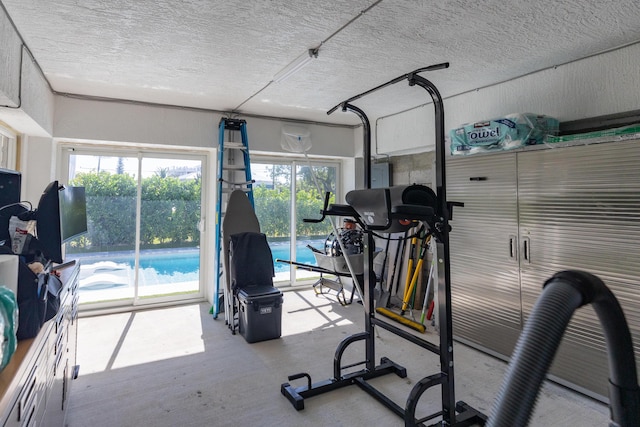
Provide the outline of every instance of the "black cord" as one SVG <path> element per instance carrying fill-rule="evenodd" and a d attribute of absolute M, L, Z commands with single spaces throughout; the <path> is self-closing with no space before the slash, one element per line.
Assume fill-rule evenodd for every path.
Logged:
<path fill-rule="evenodd" d="M 399 241 L 408 240 L 413 238 L 417 238 L 421 237 L 421 231 L 422 233 L 425 229 L 424 225 L 420 224 L 422 225 L 417 229 L 415 233 L 412 234 L 405 237 L 401 237 L 397 238 L 386 237 L 377 233 L 373 231 L 369 231 L 373 236 L 379 238 L 383 240 L 395 241 Z M 434 234 L 430 231 L 428 231 L 426 235 L 428 236 L 429 235 Z M 427 236 L 422 236 L 425 237 Z"/>
<path fill-rule="evenodd" d="M 20 201 L 22 202 L 17 202 L 13 203 L 0 207 L 0 211 L 15 206 L 19 205 L 22 206 L 25 204 L 28 204 L 29 206 L 29 210 L 32 210 L 33 208 L 31 202 L 27 201 Z"/>

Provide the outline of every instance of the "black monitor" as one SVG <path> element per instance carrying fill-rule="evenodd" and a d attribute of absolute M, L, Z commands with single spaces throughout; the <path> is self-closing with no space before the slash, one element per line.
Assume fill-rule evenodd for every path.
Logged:
<path fill-rule="evenodd" d="M 62 188 L 57 181 L 52 181 L 45 189 L 40 198 L 35 216 L 38 245 L 38 249 L 42 252 L 43 257 L 48 261 L 59 263 L 63 263 L 62 248 L 60 207 L 59 198 L 59 193 Z"/>
<path fill-rule="evenodd" d="M 82 234 L 87 232 L 86 203 L 85 191 L 84 187 L 63 187 L 56 181 L 52 181 L 45 189 L 40 199 L 36 213 L 36 229 L 39 249 L 46 260 L 58 263 L 63 263 L 62 244 Z"/>
<path fill-rule="evenodd" d="M 87 232 L 86 197 L 84 187 L 77 187 L 67 186 L 59 192 L 60 213 L 61 221 L 61 235 L 62 243 L 65 243 Z"/>

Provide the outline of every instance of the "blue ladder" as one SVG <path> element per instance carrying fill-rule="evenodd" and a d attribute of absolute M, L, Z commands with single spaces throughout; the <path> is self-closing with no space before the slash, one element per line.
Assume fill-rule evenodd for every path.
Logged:
<path fill-rule="evenodd" d="M 222 239 L 222 223 L 228 197 L 233 190 L 242 189 L 247 195 L 252 207 L 254 206 L 253 183 L 251 173 L 248 140 L 245 120 L 222 117 L 219 124 L 218 169 L 217 180 L 218 184 L 216 206 L 216 232 L 215 241 L 216 271 L 212 313 L 215 320 L 221 311 L 221 300 L 224 294 L 220 292 L 220 283 L 224 272 L 223 268 Z M 239 133 L 240 141 L 236 141 Z"/>

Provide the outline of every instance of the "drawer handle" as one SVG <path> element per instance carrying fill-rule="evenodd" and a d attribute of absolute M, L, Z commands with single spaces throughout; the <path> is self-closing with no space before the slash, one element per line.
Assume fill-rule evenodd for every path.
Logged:
<path fill-rule="evenodd" d="M 29 409 L 34 406 L 33 403 L 35 399 L 36 392 L 35 387 L 36 389 L 37 378 L 34 371 L 32 376 L 26 392 L 19 402 L 18 413 L 18 421 L 23 421 L 28 410 Z M 35 372 L 37 366 L 33 368 Z"/>

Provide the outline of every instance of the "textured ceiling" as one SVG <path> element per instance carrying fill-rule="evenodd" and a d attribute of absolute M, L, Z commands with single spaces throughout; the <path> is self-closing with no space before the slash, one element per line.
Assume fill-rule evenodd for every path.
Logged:
<path fill-rule="evenodd" d="M 457 0 L 225 0 L 0 0 L 56 92 L 86 95 L 325 122 L 358 124 L 356 115 L 337 112 L 327 117 L 326 111 L 343 100 L 420 67 L 449 61 L 450 68 L 425 74 L 446 97 L 640 41 L 640 5 L 637 0 L 595 1 L 486 0 L 481 2 Z M 373 119 L 417 106 L 430 100 L 424 91 L 398 84 L 355 102 Z M 318 58 L 284 82 L 272 83 L 275 74 L 308 49 L 320 46 Z"/>

